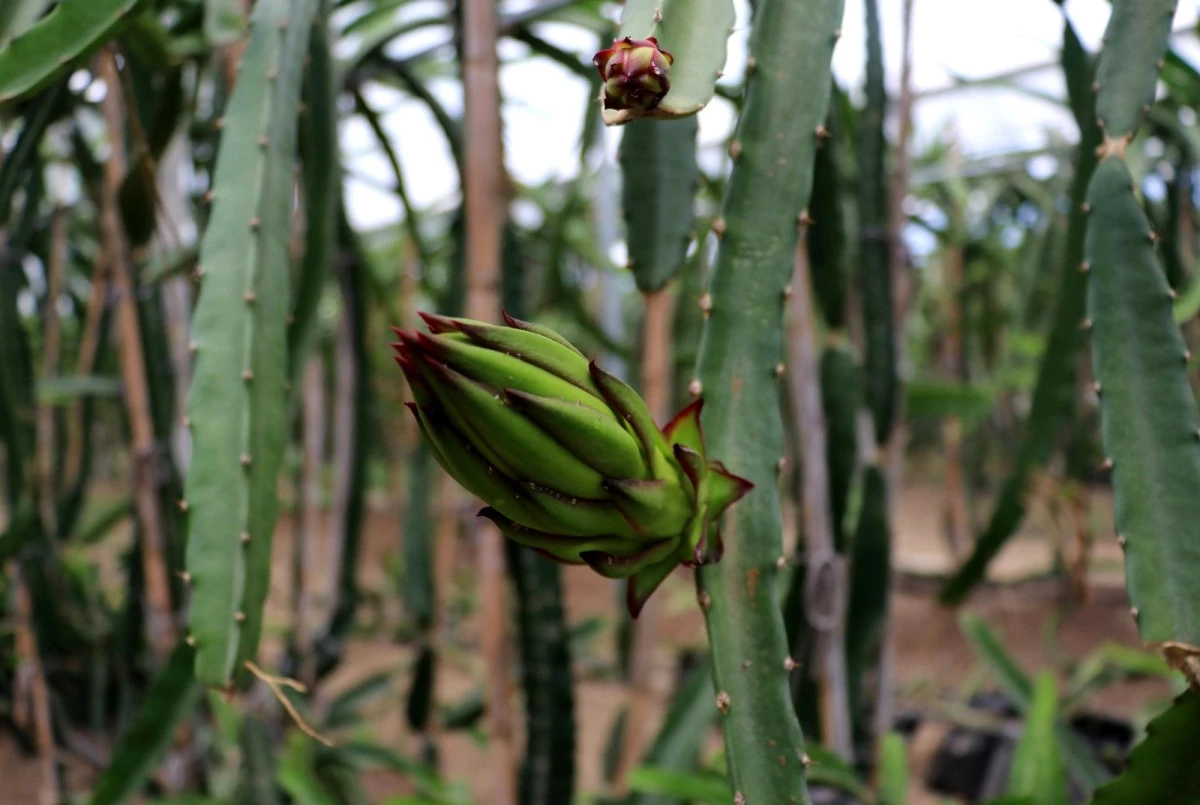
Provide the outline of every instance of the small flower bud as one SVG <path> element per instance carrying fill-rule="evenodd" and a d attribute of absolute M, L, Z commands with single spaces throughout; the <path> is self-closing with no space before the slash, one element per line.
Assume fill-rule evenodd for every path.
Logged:
<path fill-rule="evenodd" d="M 673 55 L 660 48 L 655 37 L 639 40 L 627 37 L 614 41 L 613 47 L 597 52 L 592 59 L 604 84 L 604 108 L 615 110 L 636 110 L 648 112 L 656 108 L 670 89 L 668 74 L 673 61 Z"/>

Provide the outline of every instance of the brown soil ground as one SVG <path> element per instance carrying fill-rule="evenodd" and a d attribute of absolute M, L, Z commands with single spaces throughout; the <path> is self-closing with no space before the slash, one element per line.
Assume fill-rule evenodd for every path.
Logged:
<path fill-rule="evenodd" d="M 997 630 L 1012 653 L 1028 669 L 1061 664 L 1111 640 L 1131 647 L 1138 644 L 1123 586 L 1121 553 L 1111 535 L 1111 503 L 1103 493 L 1093 493 L 1088 516 L 1097 540 L 1090 559 L 1086 599 L 1068 606 L 1067 584 L 1049 577 L 1057 543 L 1068 545 L 1073 528 L 1049 505 L 1035 505 L 1020 537 L 1011 543 L 993 565 L 991 585 L 975 594 L 963 610 L 980 614 Z M 940 532 L 942 497 L 937 483 L 912 483 L 900 498 L 897 515 L 897 562 L 900 575 L 893 597 L 897 707 L 926 707 L 939 696 L 980 680 L 979 665 L 958 626 L 959 613 L 936 605 L 934 576 L 955 564 Z M 626 691 L 605 669 L 612 667 L 619 589 L 589 571 L 569 567 L 566 573 L 568 619 L 573 623 L 597 616 L 607 624 L 584 657 L 576 657 L 579 789 L 590 794 L 603 790 L 599 761 L 612 724 L 626 699 Z M 405 670 L 414 657 L 411 648 L 396 644 L 385 627 L 353 641 L 343 666 L 319 693 L 315 704 L 367 676 L 382 671 L 396 671 L 396 685 L 371 708 L 374 736 L 406 752 L 416 752 L 419 739 L 404 728 Z M 661 590 L 659 639 L 653 659 L 653 704 L 640 714 L 650 735 L 658 726 L 674 685 L 678 649 L 705 645 L 704 625 L 695 606 L 691 572 L 681 570 Z M 392 572 L 402 536 L 397 512 L 382 505 L 371 510 L 360 580 L 382 603 L 367 619 L 394 625 L 400 613 Z M 444 657 L 438 699 L 450 703 L 474 690 L 483 678 L 474 618 L 455 625 L 455 650 Z M 445 775 L 469 782 L 478 803 L 492 802 L 488 754 L 464 732 L 439 736 Z M 36 802 L 37 768 L 0 735 L 0 805 L 27 805 Z M 286 628 L 290 603 L 291 523 L 284 519 L 276 544 L 276 575 L 269 612 L 272 627 Z M 1115 685 L 1094 698 L 1093 709 L 1127 716 L 1167 690 L 1160 682 Z M 912 743 L 914 805 L 940 802 L 919 789 L 923 768 L 944 727 L 923 726 Z M 406 781 L 390 774 L 371 774 L 366 782 L 374 803 L 409 790 Z M 85 791 L 91 775 L 81 762 L 70 761 L 72 789 Z M 471 547 L 463 544 L 459 561 L 465 570 L 471 563 Z"/>

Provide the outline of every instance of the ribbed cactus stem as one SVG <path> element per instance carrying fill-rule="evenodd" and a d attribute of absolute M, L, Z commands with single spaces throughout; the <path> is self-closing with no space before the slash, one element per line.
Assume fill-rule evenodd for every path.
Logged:
<path fill-rule="evenodd" d="M 803 736 L 791 706 L 787 674 L 793 669 L 775 591 L 783 559 L 777 474 L 784 441 L 777 368 L 782 359 L 785 289 L 792 276 L 798 222 L 811 194 L 813 157 L 831 89 L 830 63 L 842 16 L 842 0 L 766 0 L 758 6 L 748 53 L 758 67 L 749 75 L 745 107 L 735 135 L 735 161 L 721 215 L 713 227 L 722 240 L 709 292 L 711 303 L 700 349 L 695 390 L 704 395 L 703 425 L 714 455 L 722 456 L 730 470 L 751 480 L 756 489 L 725 516 L 726 550 L 722 562 L 699 571 L 698 586 L 714 660 L 715 704 L 722 718 L 731 784 L 736 802 L 760 805 L 808 803 Z"/>
<path fill-rule="evenodd" d="M 1153 100 L 1158 71 L 1168 44 L 1175 3 L 1168 0 L 1116 0 L 1106 36 L 1106 46 L 1097 70 L 1097 113 L 1104 136 L 1088 195 L 1089 216 L 1084 269 L 1088 275 L 1088 316 L 1083 325 L 1092 335 L 1094 376 L 1101 405 L 1103 441 L 1113 475 L 1116 529 L 1126 554 L 1126 580 L 1134 618 L 1144 641 L 1158 648 L 1200 690 L 1200 599 L 1196 594 L 1200 564 L 1200 543 L 1195 536 L 1200 517 L 1200 416 L 1186 370 L 1191 356 L 1173 318 L 1173 294 L 1156 254 L 1157 238 L 1138 200 L 1125 153 Z"/>
<path fill-rule="evenodd" d="M 269 580 L 271 541 L 277 514 L 276 482 L 286 434 L 287 360 L 286 331 L 289 297 L 291 203 L 301 82 L 317 0 L 259 0 L 253 12 L 250 37 L 228 109 L 213 184 L 213 210 L 199 253 L 201 286 L 192 331 L 195 372 L 189 395 L 187 422 L 192 430 L 194 453 L 181 508 L 187 513 L 189 531 L 186 560 L 191 586 L 189 640 L 196 648 L 196 677 L 207 686 L 228 687 L 238 666 L 256 654 Z"/>

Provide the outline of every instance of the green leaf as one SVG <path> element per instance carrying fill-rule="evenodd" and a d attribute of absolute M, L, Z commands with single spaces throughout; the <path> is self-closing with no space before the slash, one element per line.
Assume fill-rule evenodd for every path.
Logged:
<path fill-rule="evenodd" d="M 0 43 L 7 41 L 31 28 L 50 6 L 53 0 L 5 0 L 0 6 Z"/>
<path fill-rule="evenodd" d="M 883 739 L 880 754 L 880 762 L 879 805 L 906 805 L 908 792 L 909 776 L 907 749 L 903 737 L 895 733 L 888 733 Z"/>
<path fill-rule="evenodd" d="M 628 785 L 631 790 L 638 793 L 660 795 L 691 802 L 700 802 L 709 805 L 727 805 L 731 800 L 729 785 L 723 776 L 705 772 L 682 772 L 646 767 L 641 767 L 631 771 L 628 776 Z"/>
<path fill-rule="evenodd" d="M 806 775 L 809 783 L 816 783 L 839 789 L 862 801 L 869 800 L 869 793 L 858 773 L 844 760 L 831 750 L 819 744 L 810 744 L 807 749 L 810 761 L 806 769 Z"/>
<path fill-rule="evenodd" d="M 129 16 L 147 0 L 63 0 L 59 5 L 25 32 L 0 47 L 0 103 L 10 101 L 36 91 L 70 68 L 77 59 L 100 47 Z"/>
<path fill-rule="evenodd" d="M 1174 701 L 1172 706 L 1148 725 L 1146 738 L 1133 749 L 1124 772 L 1116 779 L 1096 792 L 1092 805 L 1196 805 L 1200 800 L 1200 730 L 1200 693 L 1190 689 Z"/>
<path fill-rule="evenodd" d="M 205 0 L 204 9 L 204 35 L 211 47 L 218 48 L 233 44 L 243 37 L 247 31 L 247 27 L 242 0 Z"/>
<path fill-rule="evenodd" d="M 119 378 L 100 376 L 62 376 L 39 378 L 36 393 L 36 400 L 39 405 L 64 405 L 82 397 L 119 397 L 121 393 L 121 383 Z"/>
<path fill-rule="evenodd" d="M 1033 706 L 1034 689 L 1030 679 L 1006 651 L 994 631 L 980 617 L 968 614 L 962 617 L 960 624 L 966 636 L 995 678 L 1002 691 L 1023 714 L 1028 714 Z M 1055 728 L 1068 772 L 1078 786 L 1089 793 L 1112 777 L 1104 766 L 1096 759 L 1088 745 L 1061 720 Z"/>
<path fill-rule="evenodd" d="M 174 730 L 193 710 L 202 692 L 193 675 L 194 652 L 186 643 L 181 642 L 175 649 L 165 665 L 153 682 L 132 721 L 119 740 L 110 762 L 98 781 L 89 805 L 122 805 L 140 792 L 161 758 L 174 739 Z"/>
<path fill-rule="evenodd" d="M 1018 529 L 1024 517 L 1027 489 L 1035 469 L 1046 465 L 1055 452 L 1063 423 L 1074 415 L 1077 391 L 1078 355 L 1084 340 L 1080 325 L 1085 315 L 1086 277 L 1077 269 L 1084 258 L 1084 243 L 1087 220 L 1084 208 L 1089 181 L 1096 163 L 1096 149 L 1102 138 L 1095 121 L 1092 64 L 1069 20 L 1064 22 L 1062 63 L 1072 109 L 1081 132 L 1072 181 L 1067 235 L 1060 271 L 1057 310 L 1039 368 L 1030 412 L 1025 424 L 1014 470 L 1004 486 L 985 530 L 978 537 L 971 555 L 940 591 L 939 598 L 943 604 L 959 604 L 986 575 L 988 565 Z"/>
<path fill-rule="evenodd" d="M 996 395 L 995 389 L 987 385 L 975 384 L 969 385 L 932 380 L 913 380 L 906 385 L 906 414 L 913 419 L 929 418 L 934 419 L 953 416 L 962 419 L 968 427 L 985 417 L 992 411 Z"/>
<path fill-rule="evenodd" d="M 1034 690 L 1032 702 L 1026 716 L 1024 731 L 1017 745 L 1010 771 L 1008 791 L 1011 795 L 1029 797 L 1033 805 L 1067 805 L 1067 789 L 1056 729 L 1057 709 L 1057 691 L 1054 676 L 1047 670 L 1039 674 Z"/>

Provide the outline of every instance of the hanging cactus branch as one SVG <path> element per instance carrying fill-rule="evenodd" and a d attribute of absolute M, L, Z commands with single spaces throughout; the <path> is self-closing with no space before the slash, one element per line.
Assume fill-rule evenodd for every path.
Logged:
<path fill-rule="evenodd" d="M 727 41 L 735 22 L 735 9 L 731 0 L 628 0 L 624 5 L 619 33 L 611 48 L 598 52 L 593 59 L 604 85 L 602 100 L 604 122 L 609 125 L 621 125 L 640 117 L 666 119 L 692 117 L 711 101 L 727 57 Z"/>
<path fill-rule="evenodd" d="M 562 563 L 587 565 L 604 577 L 628 580 L 628 609 L 635 619 L 653 590 L 680 564 L 694 567 L 719 561 L 722 550 L 717 524 L 721 513 L 753 487 L 706 455 L 699 417 L 703 401 L 694 401 L 660 431 L 643 400 L 631 387 L 601 369 L 553 331 L 506 316 L 506 325 L 492 325 L 468 319 L 422 314 L 430 333 L 396 329 L 395 358 L 410 383 L 415 400 L 409 405 L 436 460 L 459 484 L 488 504 L 479 514 L 493 521 L 508 538 Z"/>

